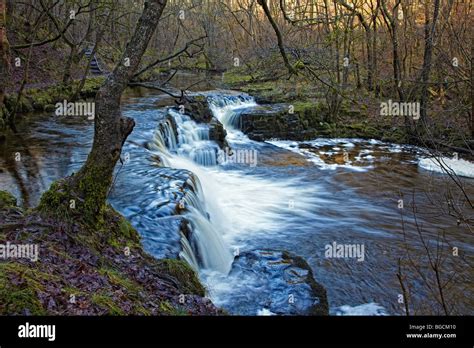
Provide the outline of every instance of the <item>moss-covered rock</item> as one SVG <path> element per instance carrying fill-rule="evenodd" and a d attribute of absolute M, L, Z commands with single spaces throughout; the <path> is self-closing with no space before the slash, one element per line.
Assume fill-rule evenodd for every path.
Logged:
<path fill-rule="evenodd" d="M 240 129 L 252 139 L 259 141 L 271 139 L 273 138 L 291 140 L 307 140 L 319 136 L 319 131 L 324 120 L 327 112 L 323 103 L 319 101 L 309 101 L 287 104 L 265 105 L 245 112 L 240 115 Z"/>
<path fill-rule="evenodd" d="M 66 86 L 59 84 L 43 88 L 32 88 L 24 90 L 22 96 L 19 101 L 16 111 L 20 113 L 26 113 L 34 111 L 44 111 L 51 112 L 55 110 L 55 103 L 71 99 L 79 86 L 80 81 L 73 81 L 72 83 Z M 79 95 L 80 98 L 93 98 L 105 80 L 105 76 L 99 76 L 97 77 L 88 77 L 85 81 L 84 85 Z M 5 108 L 10 112 L 14 110 L 18 95 L 14 93 L 5 97 Z"/>
<path fill-rule="evenodd" d="M 235 88 L 239 85 L 243 85 L 243 84 L 247 83 L 253 79 L 251 75 L 246 74 L 242 74 L 235 70 L 231 70 L 233 71 L 228 71 L 224 73 L 223 78 L 223 82 L 228 85 Z"/>

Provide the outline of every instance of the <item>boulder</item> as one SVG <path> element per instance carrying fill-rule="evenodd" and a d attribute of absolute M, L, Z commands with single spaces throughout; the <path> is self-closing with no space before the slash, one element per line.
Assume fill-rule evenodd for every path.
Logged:
<path fill-rule="evenodd" d="M 311 139 L 320 135 L 325 113 L 320 104 L 310 103 L 283 104 L 263 105 L 247 111 L 240 115 L 240 130 L 254 140 L 261 141 L 272 139 L 292 140 L 299 141 Z"/>
<path fill-rule="evenodd" d="M 235 303 L 229 304 L 229 308 L 238 308 L 239 314 L 251 315 L 255 313 L 255 305 L 259 311 L 279 315 L 329 315 L 328 303 L 325 288 L 315 281 L 311 268 L 303 258 L 282 250 L 253 250 L 242 253 L 235 258 L 230 275 L 234 275 L 240 279 L 253 279 L 257 284 L 253 284 L 259 291 L 252 291 L 252 302 L 248 301 L 244 293 L 242 298 L 237 295 L 231 299 Z"/>
<path fill-rule="evenodd" d="M 206 97 L 201 95 L 197 95 L 195 96 L 189 96 L 179 102 L 178 103 L 177 109 L 181 111 L 184 106 L 184 111 L 187 115 L 191 116 L 193 120 L 199 123 L 208 123 L 212 120 L 213 116 L 212 112 L 210 108 Z"/>
<path fill-rule="evenodd" d="M 228 148 L 229 146 L 227 142 L 226 137 L 227 133 L 223 126 L 221 122 L 219 121 L 214 117 L 213 117 L 211 121 L 209 123 L 209 139 L 215 141 L 219 146 L 222 149 Z"/>

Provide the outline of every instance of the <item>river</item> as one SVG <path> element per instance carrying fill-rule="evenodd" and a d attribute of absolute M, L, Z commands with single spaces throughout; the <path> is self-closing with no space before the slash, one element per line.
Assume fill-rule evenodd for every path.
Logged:
<path fill-rule="evenodd" d="M 404 304 L 400 302 L 401 286 L 397 276 L 399 259 L 402 258 L 402 274 L 407 276 L 411 301 L 416 314 L 441 314 L 436 290 L 424 285 L 423 274 L 430 284 L 432 277 L 427 265 L 425 245 L 434 250 L 438 239 L 442 255 L 442 279 L 454 277 L 444 291 L 453 313 L 473 315 L 474 311 L 473 260 L 474 234 L 448 214 L 443 204 L 448 187 L 455 200 L 460 201 L 460 195 L 446 176 L 421 169 L 418 164 L 422 151 L 416 148 L 361 139 L 316 139 L 305 142 L 280 141 L 254 142 L 232 126 L 240 111 L 256 105 L 252 97 L 224 91 L 211 93 L 213 114 L 226 126 L 228 143 L 235 154 L 241 154 L 240 163 L 222 162 L 230 156 L 218 158 L 217 145 L 208 139 L 208 129 L 176 111 L 171 112 L 165 107 L 173 102 L 163 95 L 134 89 L 123 98 L 123 114 L 135 119 L 137 125 L 125 144 L 109 202 L 129 219 L 142 235 L 144 248 L 157 257 L 173 257 L 178 253 L 196 268 L 213 301 L 231 313 L 248 315 L 269 313 L 262 295 L 265 289 L 257 274 L 229 273 L 234 255 L 259 248 L 287 250 L 306 259 L 313 271 L 316 280 L 327 289 L 331 315 L 404 315 Z M 0 144 L 0 189 L 12 191 L 24 206 L 35 206 L 42 192 L 55 180 L 77 171 L 85 160 L 92 143 L 93 122 L 79 117 L 58 117 L 50 112 L 30 116 L 19 123 L 19 133 Z M 328 254 L 328 249 L 338 245 L 353 245 L 363 249 L 363 254 L 341 257 Z M 194 238 L 190 242 L 176 233 L 185 216 L 191 223 Z M 177 124 L 179 134 L 173 135 L 163 122 L 171 116 Z M 181 215 L 173 211 L 172 201 L 184 200 Z M 468 195 L 473 196 L 473 180 L 464 178 Z M 419 273 L 406 263 L 409 256 L 418 267 Z M 454 246 L 460 252 L 455 257 L 452 251 Z"/>

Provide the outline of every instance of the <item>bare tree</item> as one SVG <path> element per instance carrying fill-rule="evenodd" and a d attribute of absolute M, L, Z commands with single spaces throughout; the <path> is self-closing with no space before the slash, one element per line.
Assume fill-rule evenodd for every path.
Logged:
<path fill-rule="evenodd" d="M 430 23 L 429 3 L 425 4 L 425 45 L 424 54 L 423 65 L 421 73 L 421 84 L 422 82 L 421 90 L 420 107 L 421 111 L 420 116 L 420 122 L 426 122 L 427 109 L 428 101 L 428 87 L 430 74 L 431 70 L 431 66 L 433 51 L 433 45 L 435 38 L 435 31 L 439 13 L 440 4 L 440 0 L 434 0 L 434 11 L 432 20 Z"/>
<path fill-rule="evenodd" d="M 290 63 L 288 57 L 286 53 L 282 34 L 271 13 L 266 0 L 258 0 L 258 4 L 262 7 L 267 18 L 273 28 L 275 33 L 277 37 L 277 41 L 280 53 L 284 61 L 285 66 L 287 69 L 290 75 L 296 75 L 297 73 L 294 67 Z"/>
<path fill-rule="evenodd" d="M 95 99 L 96 107 L 94 140 L 92 148 L 87 160 L 79 172 L 52 186 L 42 197 L 39 208 L 42 212 L 58 213 L 67 211 L 70 199 L 77 199 L 78 216 L 89 223 L 100 222 L 105 211 L 107 196 L 113 180 L 113 173 L 116 163 L 119 159 L 124 142 L 133 129 L 135 124 L 133 119 L 121 115 L 121 96 L 131 79 L 138 69 L 141 59 L 156 28 L 168 0 L 150 0 L 145 2 L 144 9 L 133 34 L 122 56 L 121 60 L 102 86 Z"/>

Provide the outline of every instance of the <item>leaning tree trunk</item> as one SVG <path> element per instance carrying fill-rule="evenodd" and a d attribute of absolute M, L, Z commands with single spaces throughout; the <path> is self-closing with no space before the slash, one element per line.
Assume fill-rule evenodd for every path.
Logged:
<path fill-rule="evenodd" d="M 133 119 L 121 115 L 120 99 L 130 80 L 137 70 L 142 57 L 155 30 L 168 0 L 150 0 L 145 2 L 144 10 L 136 26 L 135 31 L 124 52 L 121 60 L 114 70 L 108 77 L 98 92 L 95 101 L 95 129 L 93 145 L 86 162 L 78 172 L 62 181 L 55 183 L 43 196 L 40 203 L 39 210 L 48 212 L 81 218 L 86 222 L 96 222 L 102 219 L 108 193 L 112 183 L 114 168 L 120 156 L 123 144 L 133 129 L 135 124 Z M 73 211 L 67 209 L 74 207 Z"/>
<path fill-rule="evenodd" d="M 290 63 L 284 47 L 283 37 L 281 32 L 271 13 L 271 11 L 268 5 L 266 0 L 257 0 L 257 2 L 262 8 L 275 33 L 277 37 L 277 43 L 279 48 L 280 54 L 283 59 L 285 65 L 290 75 L 297 75 L 297 71 Z M 272 2 L 269 2 L 271 7 Z"/>

